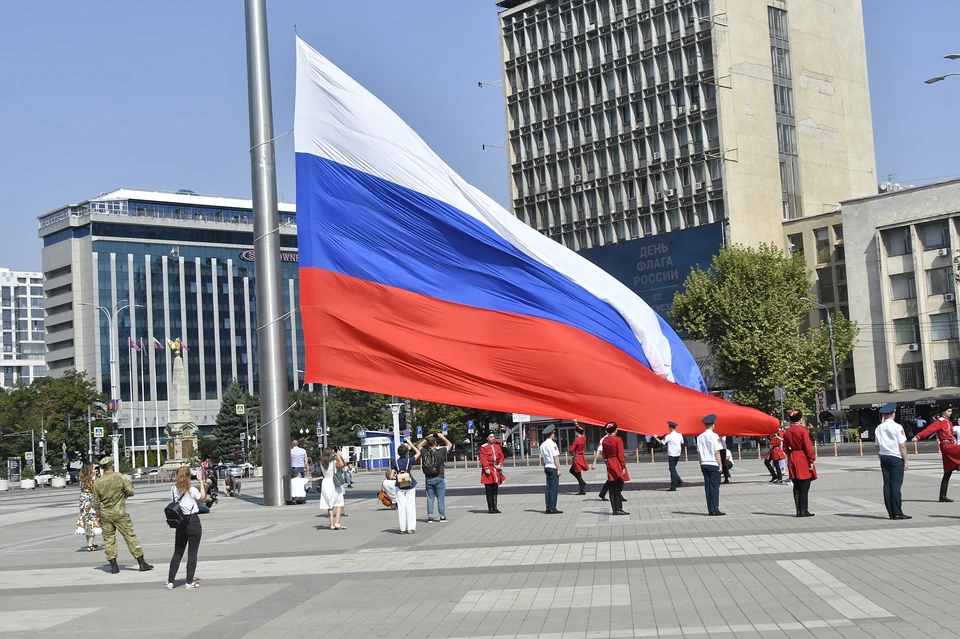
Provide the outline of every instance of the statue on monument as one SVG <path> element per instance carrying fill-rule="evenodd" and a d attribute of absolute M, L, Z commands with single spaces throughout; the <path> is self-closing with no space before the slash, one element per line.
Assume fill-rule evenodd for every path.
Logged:
<path fill-rule="evenodd" d="M 168 400 L 170 404 L 170 422 L 166 425 L 167 443 L 167 460 L 164 465 L 164 469 L 174 469 L 186 464 L 196 455 L 197 447 L 197 434 L 198 428 L 192 419 L 187 381 L 181 350 L 188 350 L 178 337 L 173 343 L 168 340 L 168 346 L 174 353 L 171 390 Z"/>

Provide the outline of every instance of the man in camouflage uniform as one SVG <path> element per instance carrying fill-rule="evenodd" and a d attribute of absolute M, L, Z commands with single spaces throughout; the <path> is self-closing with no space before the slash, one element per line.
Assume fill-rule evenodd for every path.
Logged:
<path fill-rule="evenodd" d="M 105 457 L 99 462 L 103 475 L 95 481 L 92 494 L 94 507 L 101 521 L 106 557 L 110 563 L 112 575 L 121 572 L 117 563 L 117 552 L 116 533 L 119 532 L 123 537 L 131 553 L 138 562 L 140 571 L 153 570 L 153 566 L 145 562 L 142 548 L 134 532 L 132 521 L 124 508 L 126 499 L 134 495 L 134 487 L 125 477 L 114 472 L 112 457 Z"/>

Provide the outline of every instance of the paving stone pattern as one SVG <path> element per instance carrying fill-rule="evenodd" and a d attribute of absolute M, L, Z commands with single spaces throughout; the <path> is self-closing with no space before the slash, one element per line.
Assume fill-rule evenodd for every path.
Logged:
<path fill-rule="evenodd" d="M 574 479 L 562 474 L 560 515 L 544 515 L 542 468 L 510 465 L 499 501 L 502 515 L 488 515 L 477 469 L 447 468 L 447 522 L 426 523 L 425 494 L 419 489 L 417 534 L 398 535 L 397 513 L 383 508 L 375 498 L 382 475 L 359 472 L 355 489 L 346 491 L 346 530 L 331 531 L 313 493 L 306 505 L 272 509 L 260 506 L 260 481 L 245 479 L 241 498 L 224 498 L 203 521 L 198 590 L 185 590 L 185 557 L 174 592 L 162 591 L 174 541 L 161 513 L 169 498 L 169 485 L 141 483 L 127 506 L 153 572 L 141 573 L 120 542 L 120 575 L 106 573 L 103 551 L 85 552 L 83 537 L 74 535 L 78 493 L 74 487 L 0 493 L 0 636 L 6 637 L 203 637 L 208 638 L 355 637 L 599 639 L 641 637 L 960 638 L 956 612 L 960 594 L 960 486 L 954 486 L 955 505 L 937 502 L 941 461 L 937 454 L 912 455 L 904 487 L 904 509 L 912 521 L 890 521 L 883 508 L 879 467 L 875 455 L 832 457 L 826 448 L 810 495 L 813 518 L 795 518 L 790 485 L 772 485 L 760 460 L 745 458 L 735 465 L 732 484 L 721 486 L 721 507 L 727 517 L 706 517 L 700 468 L 693 461 L 679 464 L 686 485 L 670 493 L 666 464 L 632 464 L 625 517 L 615 517 L 597 495 L 604 474 L 588 471 L 589 495 L 576 497 Z"/>

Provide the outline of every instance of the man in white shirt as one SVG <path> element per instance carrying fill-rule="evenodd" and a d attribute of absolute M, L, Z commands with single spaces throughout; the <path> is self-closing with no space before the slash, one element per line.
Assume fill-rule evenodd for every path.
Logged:
<path fill-rule="evenodd" d="M 302 474 L 297 474 L 291 478 L 291 500 L 293 504 L 305 504 L 307 498 L 306 491 L 306 487 L 308 480 L 304 478 Z"/>
<path fill-rule="evenodd" d="M 908 470 L 906 444 L 907 439 L 902 426 L 894 420 L 897 405 L 893 402 L 888 402 L 880 408 L 882 422 L 875 431 L 875 440 L 883 477 L 883 492 L 885 505 L 890 519 L 899 520 L 911 519 L 911 516 L 903 514 L 901 506 L 901 491 L 904 473 Z"/>
<path fill-rule="evenodd" d="M 559 449 L 554 440 L 555 434 L 555 426 L 551 424 L 543 430 L 544 439 L 539 448 L 546 476 L 546 488 L 545 492 L 546 514 L 559 514 L 563 512 L 556 509 L 559 491 L 559 478 L 558 467 Z"/>
<path fill-rule="evenodd" d="M 296 477 L 298 473 L 305 475 L 307 453 L 303 448 L 299 447 L 299 442 L 295 439 L 292 443 L 290 454 L 291 462 L 291 477 Z"/>
<path fill-rule="evenodd" d="M 657 438 L 661 445 L 666 445 L 670 475 L 671 479 L 671 485 L 668 491 L 675 491 L 678 487 L 682 486 L 683 482 L 676 469 L 682 450 L 683 437 L 676 431 L 678 424 L 668 420 L 668 426 L 671 432 L 662 439 Z"/>
<path fill-rule="evenodd" d="M 721 477 L 720 468 L 724 461 L 721 456 L 722 452 L 720 441 L 718 436 L 714 431 L 716 416 L 711 414 L 701 419 L 706 429 L 697 439 L 697 447 L 705 486 L 705 490 L 708 512 L 709 516 L 722 516 L 726 514 L 719 510 L 719 497 Z"/>

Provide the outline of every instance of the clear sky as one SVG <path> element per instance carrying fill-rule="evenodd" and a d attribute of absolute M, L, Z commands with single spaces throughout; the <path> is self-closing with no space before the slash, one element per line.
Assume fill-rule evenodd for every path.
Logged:
<path fill-rule="evenodd" d="M 37 0 L 33 2 L 3 2 L 0 8 L 0 119 L 3 125 L 0 182 L 4 228 L 0 265 L 19 270 L 39 269 L 41 244 L 36 235 L 37 215 L 118 187 L 191 191 L 249 197 L 250 180 L 243 9 L 242 0 L 166 0 L 162 2 Z M 495 3 L 491 0 L 268 0 L 275 124 L 277 135 L 292 128 L 294 88 L 294 31 L 386 102 L 467 180 L 507 205 L 507 165 L 502 149 L 481 151 L 481 144 L 504 142 L 503 98 L 498 88 L 477 88 L 477 81 L 499 79 L 500 65 Z M 878 175 L 897 174 L 896 181 L 917 184 L 960 173 L 960 76 L 929 87 L 922 83 L 929 76 L 960 70 L 960 61 L 943 60 L 943 55 L 960 51 L 960 3 L 953 0 L 863 0 L 864 6 Z M 279 191 L 288 202 L 295 199 L 292 135 L 277 146 Z"/>

